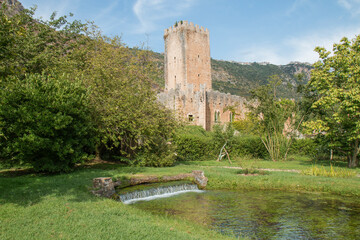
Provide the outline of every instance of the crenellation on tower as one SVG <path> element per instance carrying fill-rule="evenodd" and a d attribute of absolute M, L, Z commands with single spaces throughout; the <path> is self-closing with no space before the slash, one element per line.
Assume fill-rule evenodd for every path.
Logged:
<path fill-rule="evenodd" d="M 178 31 L 187 30 L 200 33 L 209 34 L 209 30 L 208 29 L 193 23 L 194 22 L 182 21 L 177 23 L 177 27 L 176 25 L 171 26 L 168 28 L 164 30 L 164 38 L 168 35 Z"/>

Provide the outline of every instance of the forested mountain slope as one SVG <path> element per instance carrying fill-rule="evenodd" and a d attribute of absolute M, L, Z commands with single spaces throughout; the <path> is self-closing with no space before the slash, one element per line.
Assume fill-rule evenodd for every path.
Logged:
<path fill-rule="evenodd" d="M 211 59 L 212 83 L 213 89 L 223 92 L 246 97 L 249 97 L 251 89 L 267 84 L 268 80 L 271 75 L 279 75 L 283 80 L 283 84 L 279 88 L 279 97 L 283 97 L 294 98 L 296 93 L 296 85 L 299 83 L 295 75 L 300 73 L 304 73 L 304 82 L 308 81 L 310 77 L 311 65 L 307 63 L 294 62 L 284 65 L 276 65 L 268 63 L 248 63 L 234 62 Z M 163 75 L 164 63 L 163 64 L 164 58 L 163 54 L 154 52 L 154 60 L 158 65 L 161 77 L 157 79 L 157 83 L 159 84 L 160 88 L 164 87 L 164 79 Z"/>

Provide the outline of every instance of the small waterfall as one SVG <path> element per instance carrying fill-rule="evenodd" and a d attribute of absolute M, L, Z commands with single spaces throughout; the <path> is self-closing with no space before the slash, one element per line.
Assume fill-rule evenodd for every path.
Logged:
<path fill-rule="evenodd" d="M 168 197 L 183 193 L 190 192 L 204 192 L 201 190 L 199 190 L 197 185 L 193 184 L 180 184 L 182 185 L 166 186 L 161 186 L 159 187 L 136 191 L 131 192 L 122 194 L 120 194 L 120 201 L 126 204 L 130 204 L 139 201 L 147 201 L 155 199 L 160 198 Z"/>

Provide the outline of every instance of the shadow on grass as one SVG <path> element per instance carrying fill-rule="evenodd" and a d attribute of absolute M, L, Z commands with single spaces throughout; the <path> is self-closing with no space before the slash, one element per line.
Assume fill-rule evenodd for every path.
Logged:
<path fill-rule="evenodd" d="M 98 177 L 110 177 L 129 174 L 134 174 L 145 171 L 140 167 L 125 167 L 121 165 L 111 164 L 96 164 L 92 165 L 80 166 L 70 173 L 52 174 L 35 173 L 33 169 L 26 169 L 4 170 L 0 171 L 0 204 L 11 203 L 24 206 L 32 205 L 40 202 L 48 197 L 62 197 L 71 201 L 81 202 L 86 201 L 98 201 L 99 199 L 90 192 L 92 189 L 92 179 Z"/>

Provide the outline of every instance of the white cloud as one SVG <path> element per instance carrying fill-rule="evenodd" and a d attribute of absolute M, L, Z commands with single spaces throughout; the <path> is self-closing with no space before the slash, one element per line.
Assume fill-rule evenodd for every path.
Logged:
<path fill-rule="evenodd" d="M 294 61 L 308 62 L 312 63 L 318 60 L 318 54 L 313 50 L 318 46 L 326 48 L 328 51 L 332 51 L 333 45 L 335 43 L 339 43 L 342 38 L 345 37 L 352 39 L 360 33 L 360 28 L 358 27 L 356 28 L 340 29 L 334 29 L 330 32 L 316 33 L 312 33 L 302 37 L 293 37 L 285 39 L 284 45 L 288 47 L 291 51 L 289 55 L 292 59 Z"/>
<path fill-rule="evenodd" d="M 337 0 L 338 4 L 342 7 L 349 11 L 352 15 L 359 15 L 360 13 L 360 0 Z"/>
<path fill-rule="evenodd" d="M 296 61 L 313 63 L 318 60 L 318 54 L 314 50 L 316 46 L 324 47 L 331 52 L 334 43 L 339 43 L 344 36 L 352 40 L 356 35 L 360 34 L 360 27 L 356 28 L 340 29 L 334 29 L 330 32 L 314 32 L 298 37 L 293 36 L 285 38 L 281 41 L 275 44 L 270 45 L 270 44 L 248 46 L 245 51 L 243 48 L 235 52 L 236 56 L 231 58 L 237 61 L 248 62 L 269 62 L 275 64 L 286 64 L 292 61 Z"/>
<path fill-rule="evenodd" d="M 252 46 L 248 48 L 245 50 L 241 49 L 240 51 L 236 52 L 235 51 L 236 57 L 231 57 L 231 59 L 235 59 L 236 61 L 247 62 L 268 62 L 276 64 L 280 64 L 282 61 L 281 57 L 279 53 L 279 49 L 278 48 L 274 46 L 263 45 L 261 46 Z M 238 57 L 239 55 L 239 59 L 237 59 Z"/>
<path fill-rule="evenodd" d="M 136 33 L 148 33 L 154 31 L 157 27 L 157 22 L 160 20 L 173 17 L 178 17 L 180 16 L 195 3 L 196 0 L 181 0 L 183 1 L 175 0 L 137 0 L 133 7 L 133 11 L 139 21 L 139 25 L 136 29 Z"/>

